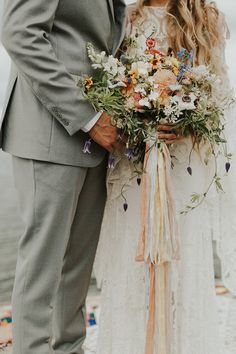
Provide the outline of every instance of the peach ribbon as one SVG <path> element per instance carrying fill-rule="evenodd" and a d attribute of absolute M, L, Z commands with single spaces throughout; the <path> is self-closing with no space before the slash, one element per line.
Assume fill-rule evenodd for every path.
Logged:
<path fill-rule="evenodd" d="M 149 266 L 150 279 L 149 290 L 149 308 L 147 328 L 145 354 L 154 354 L 155 336 L 155 319 L 157 318 L 158 322 L 160 343 L 158 343 L 159 353 L 163 354 L 167 354 L 166 344 L 167 342 L 167 322 L 165 310 L 166 306 L 166 293 L 168 289 L 167 279 L 168 266 L 171 261 L 179 259 L 179 252 L 180 244 L 178 227 L 174 203 L 170 172 L 171 168 L 171 158 L 168 148 L 165 143 L 160 147 L 151 143 L 147 143 L 144 164 L 145 171 L 143 176 L 142 185 L 141 232 L 137 251 L 136 260 L 146 262 Z M 155 275 L 158 270 L 158 280 Z M 156 312 L 159 308 L 159 313 Z"/>

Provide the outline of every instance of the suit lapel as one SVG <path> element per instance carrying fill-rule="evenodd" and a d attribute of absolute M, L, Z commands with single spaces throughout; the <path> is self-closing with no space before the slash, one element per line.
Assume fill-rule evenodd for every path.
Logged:
<path fill-rule="evenodd" d="M 112 0 L 113 4 L 113 8 L 115 20 L 115 38 L 113 47 L 113 51 L 116 52 L 117 48 L 118 49 L 122 42 L 125 35 L 126 25 L 126 6 L 124 2 L 124 0 Z"/>
<path fill-rule="evenodd" d="M 114 7 L 113 0 L 107 0 L 108 2 L 108 3 L 112 17 L 112 18 L 115 23 L 115 16 Z"/>

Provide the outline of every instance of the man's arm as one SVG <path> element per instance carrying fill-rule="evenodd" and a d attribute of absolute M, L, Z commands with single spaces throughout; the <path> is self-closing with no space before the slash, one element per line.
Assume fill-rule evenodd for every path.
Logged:
<path fill-rule="evenodd" d="M 60 0 L 6 0 L 5 7 L 2 30 L 2 41 L 11 58 L 17 67 L 20 74 L 24 77 L 35 94 L 45 107 L 64 127 L 71 136 L 84 127 L 88 122 L 93 119 L 96 114 L 91 104 L 89 104 L 77 87 L 73 79 L 62 62 L 58 60 L 51 44 L 48 38 L 52 29 L 55 13 Z"/>

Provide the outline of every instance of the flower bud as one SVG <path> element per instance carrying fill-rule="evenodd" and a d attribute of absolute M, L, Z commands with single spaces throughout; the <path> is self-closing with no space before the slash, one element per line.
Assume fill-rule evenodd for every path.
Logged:
<path fill-rule="evenodd" d="M 189 166 L 187 169 L 187 170 L 190 176 L 191 175 L 192 177 L 192 168 Z"/>
<path fill-rule="evenodd" d="M 124 211 L 126 212 L 128 208 L 128 205 L 126 201 L 123 205 Z"/>
<path fill-rule="evenodd" d="M 230 162 L 226 162 L 225 167 L 226 172 L 228 173 L 228 171 L 229 171 L 231 166 Z"/>

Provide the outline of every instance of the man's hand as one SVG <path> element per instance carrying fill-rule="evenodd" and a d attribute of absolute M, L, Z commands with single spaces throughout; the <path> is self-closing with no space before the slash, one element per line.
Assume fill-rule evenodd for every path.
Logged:
<path fill-rule="evenodd" d="M 93 127 L 89 132 L 90 137 L 97 143 L 107 150 L 112 153 L 114 150 L 115 146 L 117 142 L 117 128 L 115 127 L 111 124 L 111 120 L 108 114 L 104 112 Z"/>
<path fill-rule="evenodd" d="M 157 129 L 158 133 L 158 138 L 162 140 L 164 140 L 167 145 L 170 145 L 182 139 L 183 138 L 181 134 L 179 129 L 176 129 L 174 125 L 170 124 L 160 124 Z"/>

